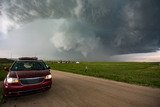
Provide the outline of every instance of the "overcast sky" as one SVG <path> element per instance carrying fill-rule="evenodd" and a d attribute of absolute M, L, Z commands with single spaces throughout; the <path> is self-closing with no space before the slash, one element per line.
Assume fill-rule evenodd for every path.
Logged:
<path fill-rule="evenodd" d="M 37 56 L 46 59 L 53 59 L 76 60 L 104 61 L 160 61 L 159 51 L 160 45 L 160 0 L 0 0 L 0 57 L 9 57 L 32 56 Z"/>

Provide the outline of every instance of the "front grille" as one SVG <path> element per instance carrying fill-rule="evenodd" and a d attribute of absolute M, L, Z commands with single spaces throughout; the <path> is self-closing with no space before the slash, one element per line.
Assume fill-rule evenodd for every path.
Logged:
<path fill-rule="evenodd" d="M 37 77 L 35 78 L 28 78 L 20 79 L 21 83 L 24 85 L 36 84 L 40 83 L 45 79 L 42 77 Z"/>

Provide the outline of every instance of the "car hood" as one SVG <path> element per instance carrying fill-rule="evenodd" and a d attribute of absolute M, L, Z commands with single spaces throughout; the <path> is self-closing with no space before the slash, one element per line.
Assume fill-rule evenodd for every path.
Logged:
<path fill-rule="evenodd" d="M 39 77 L 43 77 L 50 74 L 50 71 L 48 70 L 44 70 L 38 71 L 40 70 L 36 71 L 37 70 L 33 71 L 10 71 L 9 76 L 9 77 L 13 77 L 16 78 L 17 77 L 21 79 L 22 78 L 30 78 Z"/>

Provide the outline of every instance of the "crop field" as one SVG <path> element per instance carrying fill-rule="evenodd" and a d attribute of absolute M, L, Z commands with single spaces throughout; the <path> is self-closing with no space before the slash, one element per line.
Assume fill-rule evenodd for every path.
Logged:
<path fill-rule="evenodd" d="M 135 62 L 82 62 L 78 64 L 74 63 L 57 63 L 49 61 L 46 63 L 53 69 L 68 72 L 85 75 L 91 76 L 108 79 L 117 81 L 124 82 L 132 84 L 142 85 L 143 86 L 156 87 L 160 88 L 160 63 L 156 62 L 156 63 Z"/>

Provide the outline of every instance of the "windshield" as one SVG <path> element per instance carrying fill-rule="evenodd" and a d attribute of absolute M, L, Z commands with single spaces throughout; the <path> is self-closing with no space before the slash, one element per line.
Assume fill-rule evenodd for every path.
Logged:
<path fill-rule="evenodd" d="M 19 61 L 15 62 L 11 68 L 12 71 L 20 71 L 33 70 L 43 70 L 47 69 L 46 64 L 45 66 L 44 62 L 38 61 Z"/>

